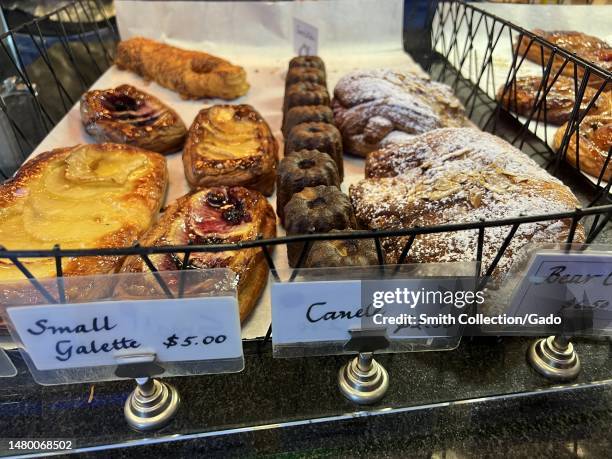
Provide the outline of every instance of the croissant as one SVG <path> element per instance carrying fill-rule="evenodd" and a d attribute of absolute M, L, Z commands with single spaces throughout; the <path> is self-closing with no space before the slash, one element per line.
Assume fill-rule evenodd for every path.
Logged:
<path fill-rule="evenodd" d="M 121 69 L 127 69 L 139 75 L 148 80 L 152 80 L 165 87 L 179 93 L 183 98 L 190 99 L 208 98 L 235 99 L 247 93 L 249 86 L 246 80 L 246 72 L 242 67 L 234 65 L 223 59 L 206 53 L 186 50 L 178 48 L 141 37 L 136 37 L 120 42 L 117 46 L 115 64 Z"/>

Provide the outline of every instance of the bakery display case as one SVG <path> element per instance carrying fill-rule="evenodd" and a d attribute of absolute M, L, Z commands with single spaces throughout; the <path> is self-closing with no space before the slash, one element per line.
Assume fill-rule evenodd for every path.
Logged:
<path fill-rule="evenodd" d="M 495 403 L 511 398 L 610 386 L 608 269 L 612 244 L 611 153 L 612 75 L 604 21 L 590 23 L 593 36 L 567 31 L 573 23 L 553 22 L 555 6 L 543 6 L 538 20 L 522 5 L 474 4 L 460 1 L 420 2 L 331 2 L 117 2 L 111 19 L 96 1 L 78 1 L 43 16 L 55 24 L 59 40 L 48 46 L 35 19 L 1 35 L 1 53 L 46 135 L 35 142 L 21 123 L 25 109 L 0 97 L 4 141 L 24 161 L 16 172 L 6 167 L 0 191 L 0 318 L 0 385 L 11 393 L 3 427 L 7 438 L 71 439 L 76 449 L 118 448 L 346 420 L 456 404 Z M 424 315 L 513 316 L 548 312 L 563 316 L 563 322 L 514 326 L 376 327 L 376 292 L 407 288 L 453 295 L 446 307 L 437 299 Z M 53 336 L 68 334 L 76 341 L 89 332 L 111 341 L 67 348 Z M 25 65 L 14 37 L 29 37 L 40 57 Z M 82 31 L 71 37 L 64 30 L 66 15 L 82 25 Z M 576 29 L 585 30 L 588 5 L 575 10 Z M 483 299 L 482 309 L 463 309 L 466 296 Z M 542 281 L 535 261 L 557 267 Z M 388 316 L 401 301 L 399 294 L 383 306 Z M 122 345 L 109 338 L 122 333 Z"/>

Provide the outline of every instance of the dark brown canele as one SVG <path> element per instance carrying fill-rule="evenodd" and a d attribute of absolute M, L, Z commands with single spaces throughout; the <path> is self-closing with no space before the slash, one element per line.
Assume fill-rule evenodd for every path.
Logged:
<path fill-rule="evenodd" d="M 320 185 L 335 186 L 339 188 L 340 184 L 339 175 L 336 164 L 328 154 L 320 152 L 316 150 L 303 150 L 294 153 L 282 159 L 278 169 L 277 182 L 277 213 L 284 225 L 284 207 L 293 195 L 307 187 L 312 187 Z"/>

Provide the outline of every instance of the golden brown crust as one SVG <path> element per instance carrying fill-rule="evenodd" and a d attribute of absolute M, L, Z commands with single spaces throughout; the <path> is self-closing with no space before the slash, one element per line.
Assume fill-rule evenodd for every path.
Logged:
<path fill-rule="evenodd" d="M 141 37 L 136 37 L 120 42 L 117 46 L 115 64 L 121 69 L 128 69 L 148 80 L 152 80 L 163 86 L 179 93 L 182 97 L 190 99 L 208 98 L 235 99 L 247 93 L 249 86 L 246 80 L 246 72 L 242 67 L 234 65 L 223 59 L 206 53 L 186 50 L 174 47 Z"/>
<path fill-rule="evenodd" d="M 612 71 L 612 49 L 604 40 L 575 31 L 545 31 L 541 29 L 535 29 L 531 31 L 536 35 L 540 36 L 555 46 L 571 52 L 609 72 Z M 551 55 L 551 50 L 534 42 L 529 46 L 531 40 L 524 35 L 521 41 L 514 46 L 518 48 L 518 54 L 538 64 L 546 65 Z M 552 72 L 558 72 L 565 61 L 561 56 L 556 56 L 552 65 Z M 574 64 L 568 63 L 561 72 L 568 77 L 574 78 Z M 602 84 L 602 79 L 592 74 L 589 80 L 589 85 L 598 86 Z M 576 66 L 577 75 L 581 78 L 584 74 L 584 67 Z"/>
<path fill-rule="evenodd" d="M 24 164 L 14 177 L 0 186 L 0 213 L 4 218 L 0 231 L 0 244 L 9 249 L 50 249 L 57 243 L 63 248 L 86 248 L 123 247 L 132 245 L 149 226 L 161 207 L 167 184 L 167 171 L 164 156 L 127 145 L 101 144 L 62 148 L 40 154 Z M 63 260 L 63 272 L 65 276 L 90 275 L 112 272 L 119 268 L 121 257 L 85 257 Z M 55 277 L 55 265 L 52 259 L 24 259 L 24 263 L 37 278 Z M 0 281 L 23 280 L 23 275 L 9 260 L 0 260 Z M 112 175 L 113 168 L 122 169 L 118 175 Z M 82 241 L 78 235 L 79 231 L 83 231 Z M 21 227 L 21 234 L 14 234 Z"/>
<path fill-rule="evenodd" d="M 175 152 L 182 147 L 187 131 L 185 125 L 176 112 L 155 97 L 130 85 L 121 85 L 113 89 L 88 91 L 81 97 L 80 104 L 81 119 L 86 131 L 98 142 L 110 142 L 127 144 L 164 154 Z"/>
<path fill-rule="evenodd" d="M 573 78 L 559 76 L 557 80 L 549 90 L 546 96 L 546 112 L 543 103 L 534 113 L 535 117 L 539 110 L 539 118 L 553 124 L 562 124 L 568 121 L 573 111 L 575 100 L 575 87 Z M 514 83 L 504 92 L 504 86 L 500 87 L 497 94 L 497 100 L 501 100 L 506 108 L 526 117 L 531 115 L 537 102 L 540 102 L 544 90 L 540 90 L 540 100 L 536 100 L 542 81 L 542 77 L 530 76 L 518 77 Z M 612 111 L 612 87 L 611 89 L 600 94 L 589 111 L 590 116 Z M 591 87 L 586 87 L 580 106 L 580 113 L 584 113 L 598 91 Z M 547 81 L 546 85 L 551 84 Z"/>
<path fill-rule="evenodd" d="M 579 136 L 579 155 L 580 170 L 598 178 L 601 173 L 612 145 L 612 114 L 606 114 L 597 116 L 586 116 L 580 124 L 578 138 Z M 577 154 L 576 141 L 577 134 L 575 133 L 570 137 L 567 148 L 566 160 L 576 168 L 576 158 Z M 567 122 L 556 131 L 553 142 L 553 146 L 556 151 L 560 150 L 567 127 Z M 612 178 L 612 158 L 607 167 L 602 179 L 609 182 Z"/>
<path fill-rule="evenodd" d="M 367 178 L 350 188 L 350 197 L 356 213 L 358 224 L 369 229 L 394 229 L 454 223 L 476 222 L 480 220 L 497 220 L 525 215 L 540 215 L 574 210 L 579 203 L 570 190 L 521 152 L 498 137 L 472 129 L 449 129 L 432 131 L 417 137 L 411 142 L 400 145 L 392 145 L 369 156 L 367 162 Z M 406 263 L 474 261 L 476 256 L 478 230 L 423 234 L 415 239 Z M 499 279 L 509 268 L 527 242 L 564 242 L 568 236 L 571 220 L 556 220 L 520 225 L 493 275 Z M 486 228 L 483 252 L 483 267 L 489 266 L 510 229 L 506 226 Z M 387 238 L 383 242 L 388 263 L 396 263 L 407 238 Z M 579 224 L 575 237 L 576 242 L 584 240 L 584 228 Z"/>
<path fill-rule="evenodd" d="M 278 159 L 278 145 L 268 125 L 258 112 L 248 105 L 216 105 L 200 111 L 190 128 L 183 153 L 183 163 L 187 180 L 192 188 L 215 186 L 242 186 L 259 191 L 268 196 L 273 193 Z"/>
<path fill-rule="evenodd" d="M 164 211 L 158 223 L 147 232 L 141 240 L 142 246 L 184 245 L 189 244 L 236 243 L 247 240 L 253 240 L 259 237 L 268 238 L 276 236 L 276 219 L 272 207 L 259 192 L 240 187 L 215 187 L 205 188 L 182 197 L 170 204 Z M 268 267 L 260 247 L 240 250 L 215 253 L 194 253 L 190 256 L 188 268 L 206 269 L 211 268 L 229 268 L 238 276 L 238 296 L 241 320 L 247 317 L 254 307 L 264 289 L 268 273 Z M 151 260 L 159 271 L 176 270 L 182 268 L 182 255 L 162 254 L 150 256 Z M 149 270 L 140 257 L 131 256 L 126 259 L 121 272 L 146 272 Z"/>

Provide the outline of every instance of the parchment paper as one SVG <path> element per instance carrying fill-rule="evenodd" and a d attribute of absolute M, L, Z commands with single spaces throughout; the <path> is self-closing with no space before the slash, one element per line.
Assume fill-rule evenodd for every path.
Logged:
<path fill-rule="evenodd" d="M 352 69 L 386 67 L 417 71 L 422 71 L 402 49 L 402 0 L 341 0 L 263 3 L 259 2 L 166 2 L 122 1 L 116 2 L 117 18 L 122 39 L 140 35 L 166 42 L 172 45 L 215 53 L 245 67 L 251 87 L 249 94 L 231 103 L 248 103 L 257 109 L 270 125 L 282 151 L 281 125 L 285 75 L 288 62 L 293 55 L 292 32 L 293 18 L 297 17 L 319 28 L 319 53 L 325 62 L 330 93 L 340 77 Z M 199 110 L 215 103 L 226 103 L 214 100 L 184 101 L 177 94 L 154 83 L 146 83 L 137 75 L 112 67 L 92 87 L 98 89 L 110 88 L 124 83 L 131 84 L 154 95 L 176 110 L 188 126 Z M 76 105 L 41 143 L 34 154 L 59 147 L 94 142 L 82 129 L 78 107 Z M 257 306 L 243 325 L 243 338 L 248 339 L 265 335 L 271 320 L 269 286 Z M 170 182 L 167 203 L 188 192 L 188 187 L 184 176 L 181 153 L 167 156 Z M 341 189 L 347 193 L 349 185 L 363 178 L 363 159 L 345 156 L 345 178 Z M 287 268 L 286 250 L 283 245 L 275 250 L 273 259 L 280 271 Z M 278 234 L 283 236 L 284 230 L 278 225 Z M 274 208 L 276 199 L 273 195 L 270 200 Z"/>

